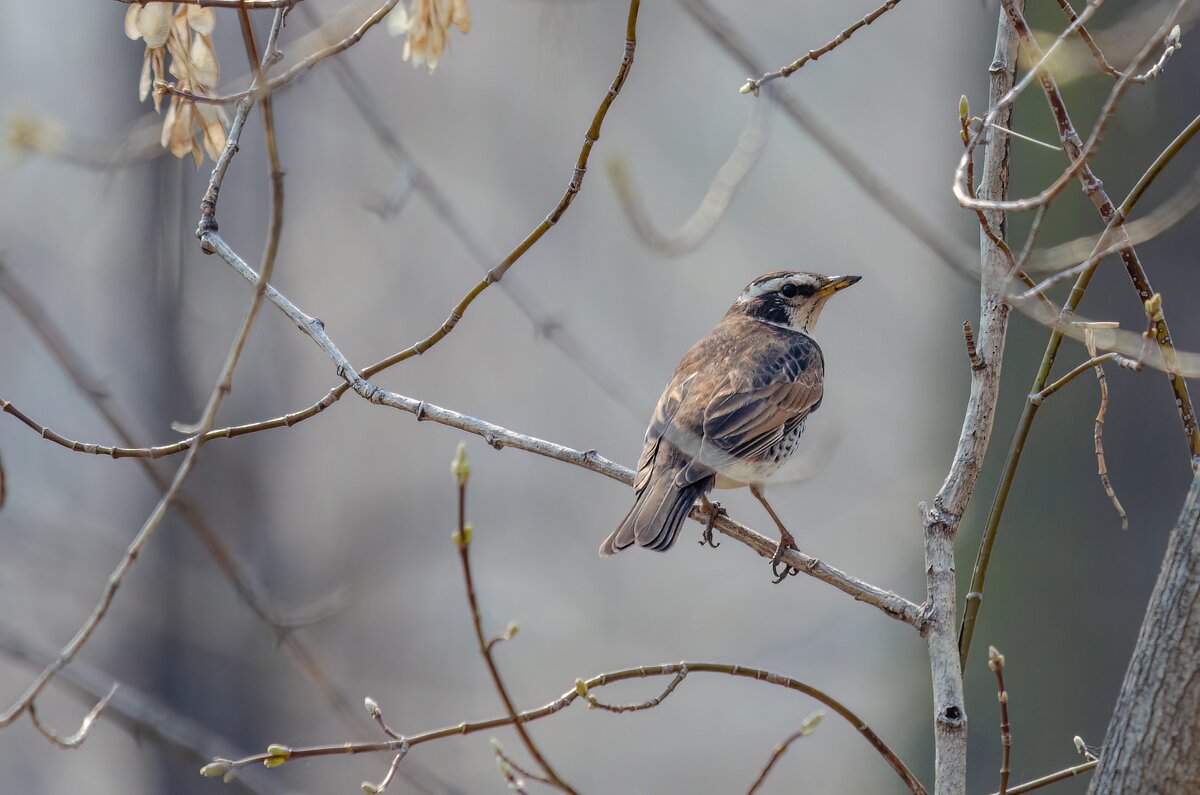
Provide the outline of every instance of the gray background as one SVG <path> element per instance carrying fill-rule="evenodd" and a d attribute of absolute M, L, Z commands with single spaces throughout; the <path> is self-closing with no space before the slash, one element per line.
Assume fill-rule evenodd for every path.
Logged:
<path fill-rule="evenodd" d="M 510 272 L 503 284 L 625 382 L 607 394 L 500 290 L 489 290 L 437 350 L 378 377 L 381 386 L 632 465 L 655 398 L 682 352 L 714 324 L 747 280 L 785 267 L 862 274 L 865 280 L 826 308 L 817 336 L 828 358 L 826 403 L 809 427 L 835 449 L 812 480 L 773 487 L 773 500 L 807 552 L 920 602 L 923 564 L 916 503 L 937 491 L 957 437 L 969 376 L 958 327 L 977 315 L 976 286 L 951 272 L 879 208 L 777 109 L 764 155 L 715 233 L 696 253 L 668 260 L 645 249 L 626 224 L 602 165 L 615 154 L 627 158 L 652 217 L 666 229 L 685 220 L 738 136 L 755 101 L 735 91 L 746 76 L 675 3 L 644 3 L 635 69 L 608 117 L 585 187 L 562 222 Z M 807 577 L 772 587 L 766 562 L 734 543 L 701 550 L 694 524 L 667 557 L 635 551 L 601 562 L 595 549 L 628 508 L 628 489 L 601 476 L 468 437 L 477 583 L 490 629 L 517 619 L 522 633 L 496 653 L 519 705 L 540 705 L 568 689 L 576 677 L 633 665 L 697 658 L 766 667 L 829 690 L 859 712 L 931 784 L 930 700 L 925 645 L 907 628 Z M 344 588 L 349 606 L 303 635 L 354 703 L 372 695 L 398 730 L 411 733 L 503 711 L 476 653 L 451 532 L 455 501 L 447 466 L 461 433 L 349 397 L 312 422 L 207 446 L 187 490 L 281 605 L 302 605 Z M 1095 477 L 1091 435 L 1097 388 L 1086 377 L 1043 407 L 1004 523 L 968 678 L 973 792 L 995 789 L 999 745 L 994 685 L 981 653 L 990 642 L 1008 654 L 1016 782 L 1076 763 L 1071 735 L 1099 743 L 1188 473 L 1174 406 L 1162 375 L 1112 371 L 1107 460 L 1132 524 L 1124 534 Z M 0 177 L 0 257 L 40 297 L 147 439 L 173 441 L 170 423 L 198 418 L 250 293 L 218 259 L 201 255 L 192 235 L 207 171 L 167 157 L 109 171 L 10 154 Z M 402 43 L 376 28 L 345 57 L 368 79 L 382 114 L 496 261 L 544 217 L 565 187 L 585 129 L 620 57 L 626 7 L 617 1 L 476 3 L 471 35 L 457 35 L 434 77 L 401 61 Z M 275 99 L 286 186 L 285 228 L 274 284 L 325 325 L 354 362 L 371 362 L 428 334 L 481 273 L 468 251 L 420 195 L 383 220 L 365 208 L 402 178 L 323 64 Z M 303 746 L 351 737 L 217 573 L 185 525 L 171 516 L 130 575 L 82 660 L 171 706 L 250 753 L 274 742 Z M 955 106 L 963 92 L 982 110 L 996 17 L 995 4 L 911 1 L 787 82 L 850 147 L 947 234 L 974 245 L 974 217 L 956 207 L 948 187 L 959 149 Z M 135 463 L 71 454 L 3 417 L 0 441 L 11 496 L 0 517 L 0 596 L 6 629 L 48 650 L 68 640 L 157 498 Z M 776 745 L 816 706 L 795 694 L 745 681 L 696 674 L 660 709 L 619 717 L 575 707 L 531 728 L 551 761 L 582 792 L 743 792 Z M 109 149 L 147 121 L 135 93 L 143 46 L 122 36 L 122 4 L 0 2 L 0 112 L 51 120 L 73 148 Z M 214 792 L 194 761 L 102 719 L 82 751 L 56 752 L 23 720 L 0 733 L 0 791 Z M 270 306 L 264 309 L 218 424 L 250 422 L 307 407 L 337 381 L 326 358 Z M 0 304 L 0 395 L 68 437 L 110 444 L 111 434 L 10 305 Z M 1195 59 L 1186 47 L 1157 82 L 1131 91 L 1095 167 L 1118 197 L 1194 112 Z M 902 792 L 896 777 L 845 723 L 830 717 L 779 764 L 766 792 Z M 720 5 L 772 66 L 787 62 L 871 10 L 872 3 L 724 3 Z M 1016 318 L 993 449 L 960 545 L 959 571 L 966 578 L 999 466 L 1047 332 Z M 221 234 L 256 263 L 265 223 L 266 177 L 259 118 L 254 114 L 221 196 Z M 503 788 L 483 733 L 414 749 L 405 764 L 424 784 L 395 783 L 396 792 L 491 792 Z M 1185 224 L 1140 249 L 1183 349 L 1198 348 L 1194 225 Z M 266 781 L 303 792 L 355 792 L 359 781 L 382 778 L 386 756 L 289 763 Z M 1115 260 L 1102 268 L 1084 310 L 1139 329 L 1140 308 Z M 1072 186 L 1050 219 L 1046 243 L 1100 230 L 1095 216 Z M 1033 193 L 1062 166 L 1061 155 L 1016 142 L 1014 188 Z M 245 71 L 234 14 L 217 12 L 225 86 Z M 39 704 L 51 724 L 70 732 L 87 706 L 53 685 Z M 1066 85 L 1077 121 L 1084 128 L 1110 83 L 1096 75 Z M 1053 139 L 1043 99 L 1032 91 L 1016 110 L 1020 129 Z M 32 669 L 0 657 L 0 692 L 7 703 L 31 681 Z M 768 533 L 770 521 L 746 492 L 722 497 L 734 516 Z M 1135 19 L 1106 40 L 1118 62 L 1150 32 Z M 1191 172 L 1197 156 L 1189 152 L 1144 202 L 1152 208 Z M 606 688 L 607 701 L 645 700 L 665 681 Z M 1096 29 L 1127 20 L 1132 3 L 1108 3 Z M 1053 5 L 1033 3 L 1034 26 L 1060 29 Z M 515 734 L 498 731 L 509 752 L 526 759 Z M 308 28 L 295 13 L 282 47 Z M 1062 361 L 1081 361 L 1082 348 L 1068 343 Z M 340 4 L 306 0 L 327 18 Z"/>

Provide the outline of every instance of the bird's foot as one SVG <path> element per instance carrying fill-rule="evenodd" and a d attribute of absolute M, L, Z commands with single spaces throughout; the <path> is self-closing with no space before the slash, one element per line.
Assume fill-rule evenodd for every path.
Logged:
<path fill-rule="evenodd" d="M 727 515 L 727 512 L 719 502 L 711 501 L 706 499 L 703 506 L 708 518 L 699 543 L 715 549 L 721 545 L 713 540 L 713 530 L 715 523 L 720 516 Z"/>
<path fill-rule="evenodd" d="M 787 550 L 799 550 L 794 538 L 788 531 L 781 529 L 781 538 L 771 559 L 772 573 L 776 576 L 772 584 L 778 584 L 788 577 L 798 574 L 799 570 L 786 563 L 783 558 Z"/>

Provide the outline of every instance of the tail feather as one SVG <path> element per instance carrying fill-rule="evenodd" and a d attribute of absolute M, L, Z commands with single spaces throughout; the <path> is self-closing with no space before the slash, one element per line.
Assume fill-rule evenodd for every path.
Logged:
<path fill-rule="evenodd" d="M 653 477 L 638 495 L 632 508 L 618 527 L 604 542 L 599 549 L 601 557 L 607 557 L 635 544 L 657 551 L 665 551 L 673 545 L 681 527 L 695 501 L 712 487 L 712 478 L 681 486 L 676 485 L 673 478 L 666 476 Z"/>

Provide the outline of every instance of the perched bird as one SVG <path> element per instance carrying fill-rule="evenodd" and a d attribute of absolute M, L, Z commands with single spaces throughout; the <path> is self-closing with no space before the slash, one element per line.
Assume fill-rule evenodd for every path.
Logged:
<path fill-rule="evenodd" d="M 635 544 L 662 552 L 671 547 L 696 500 L 702 500 L 710 520 L 701 543 L 712 543 L 711 528 L 720 508 L 706 498 L 711 489 L 747 486 L 776 522 L 781 538 L 771 563 L 778 582 L 794 571 L 780 565 L 785 549 L 795 549 L 795 541 L 762 494 L 761 486 L 787 461 L 795 449 L 808 417 L 821 405 L 825 367 L 821 350 L 811 334 L 825 302 L 836 292 L 861 280 L 855 275 L 831 277 L 805 272 L 774 272 L 756 278 L 744 290 L 717 326 L 686 353 L 660 398 L 647 432 L 635 475 L 635 504 L 615 531 L 599 547 L 603 558 Z"/>

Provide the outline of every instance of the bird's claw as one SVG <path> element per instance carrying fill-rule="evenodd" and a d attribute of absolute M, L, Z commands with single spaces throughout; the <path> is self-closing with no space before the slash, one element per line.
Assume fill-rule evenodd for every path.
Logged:
<path fill-rule="evenodd" d="M 716 520 L 721 516 L 727 514 L 727 511 L 723 508 L 719 502 L 711 501 L 704 507 L 708 518 L 699 543 L 715 549 L 719 547 L 721 543 L 713 541 L 713 530 Z"/>
<path fill-rule="evenodd" d="M 793 576 L 799 573 L 799 569 L 794 568 L 783 560 L 786 550 L 798 550 L 794 539 L 790 534 L 785 532 L 782 536 L 771 559 L 772 573 L 776 576 L 772 584 L 779 584 L 789 576 Z"/>

